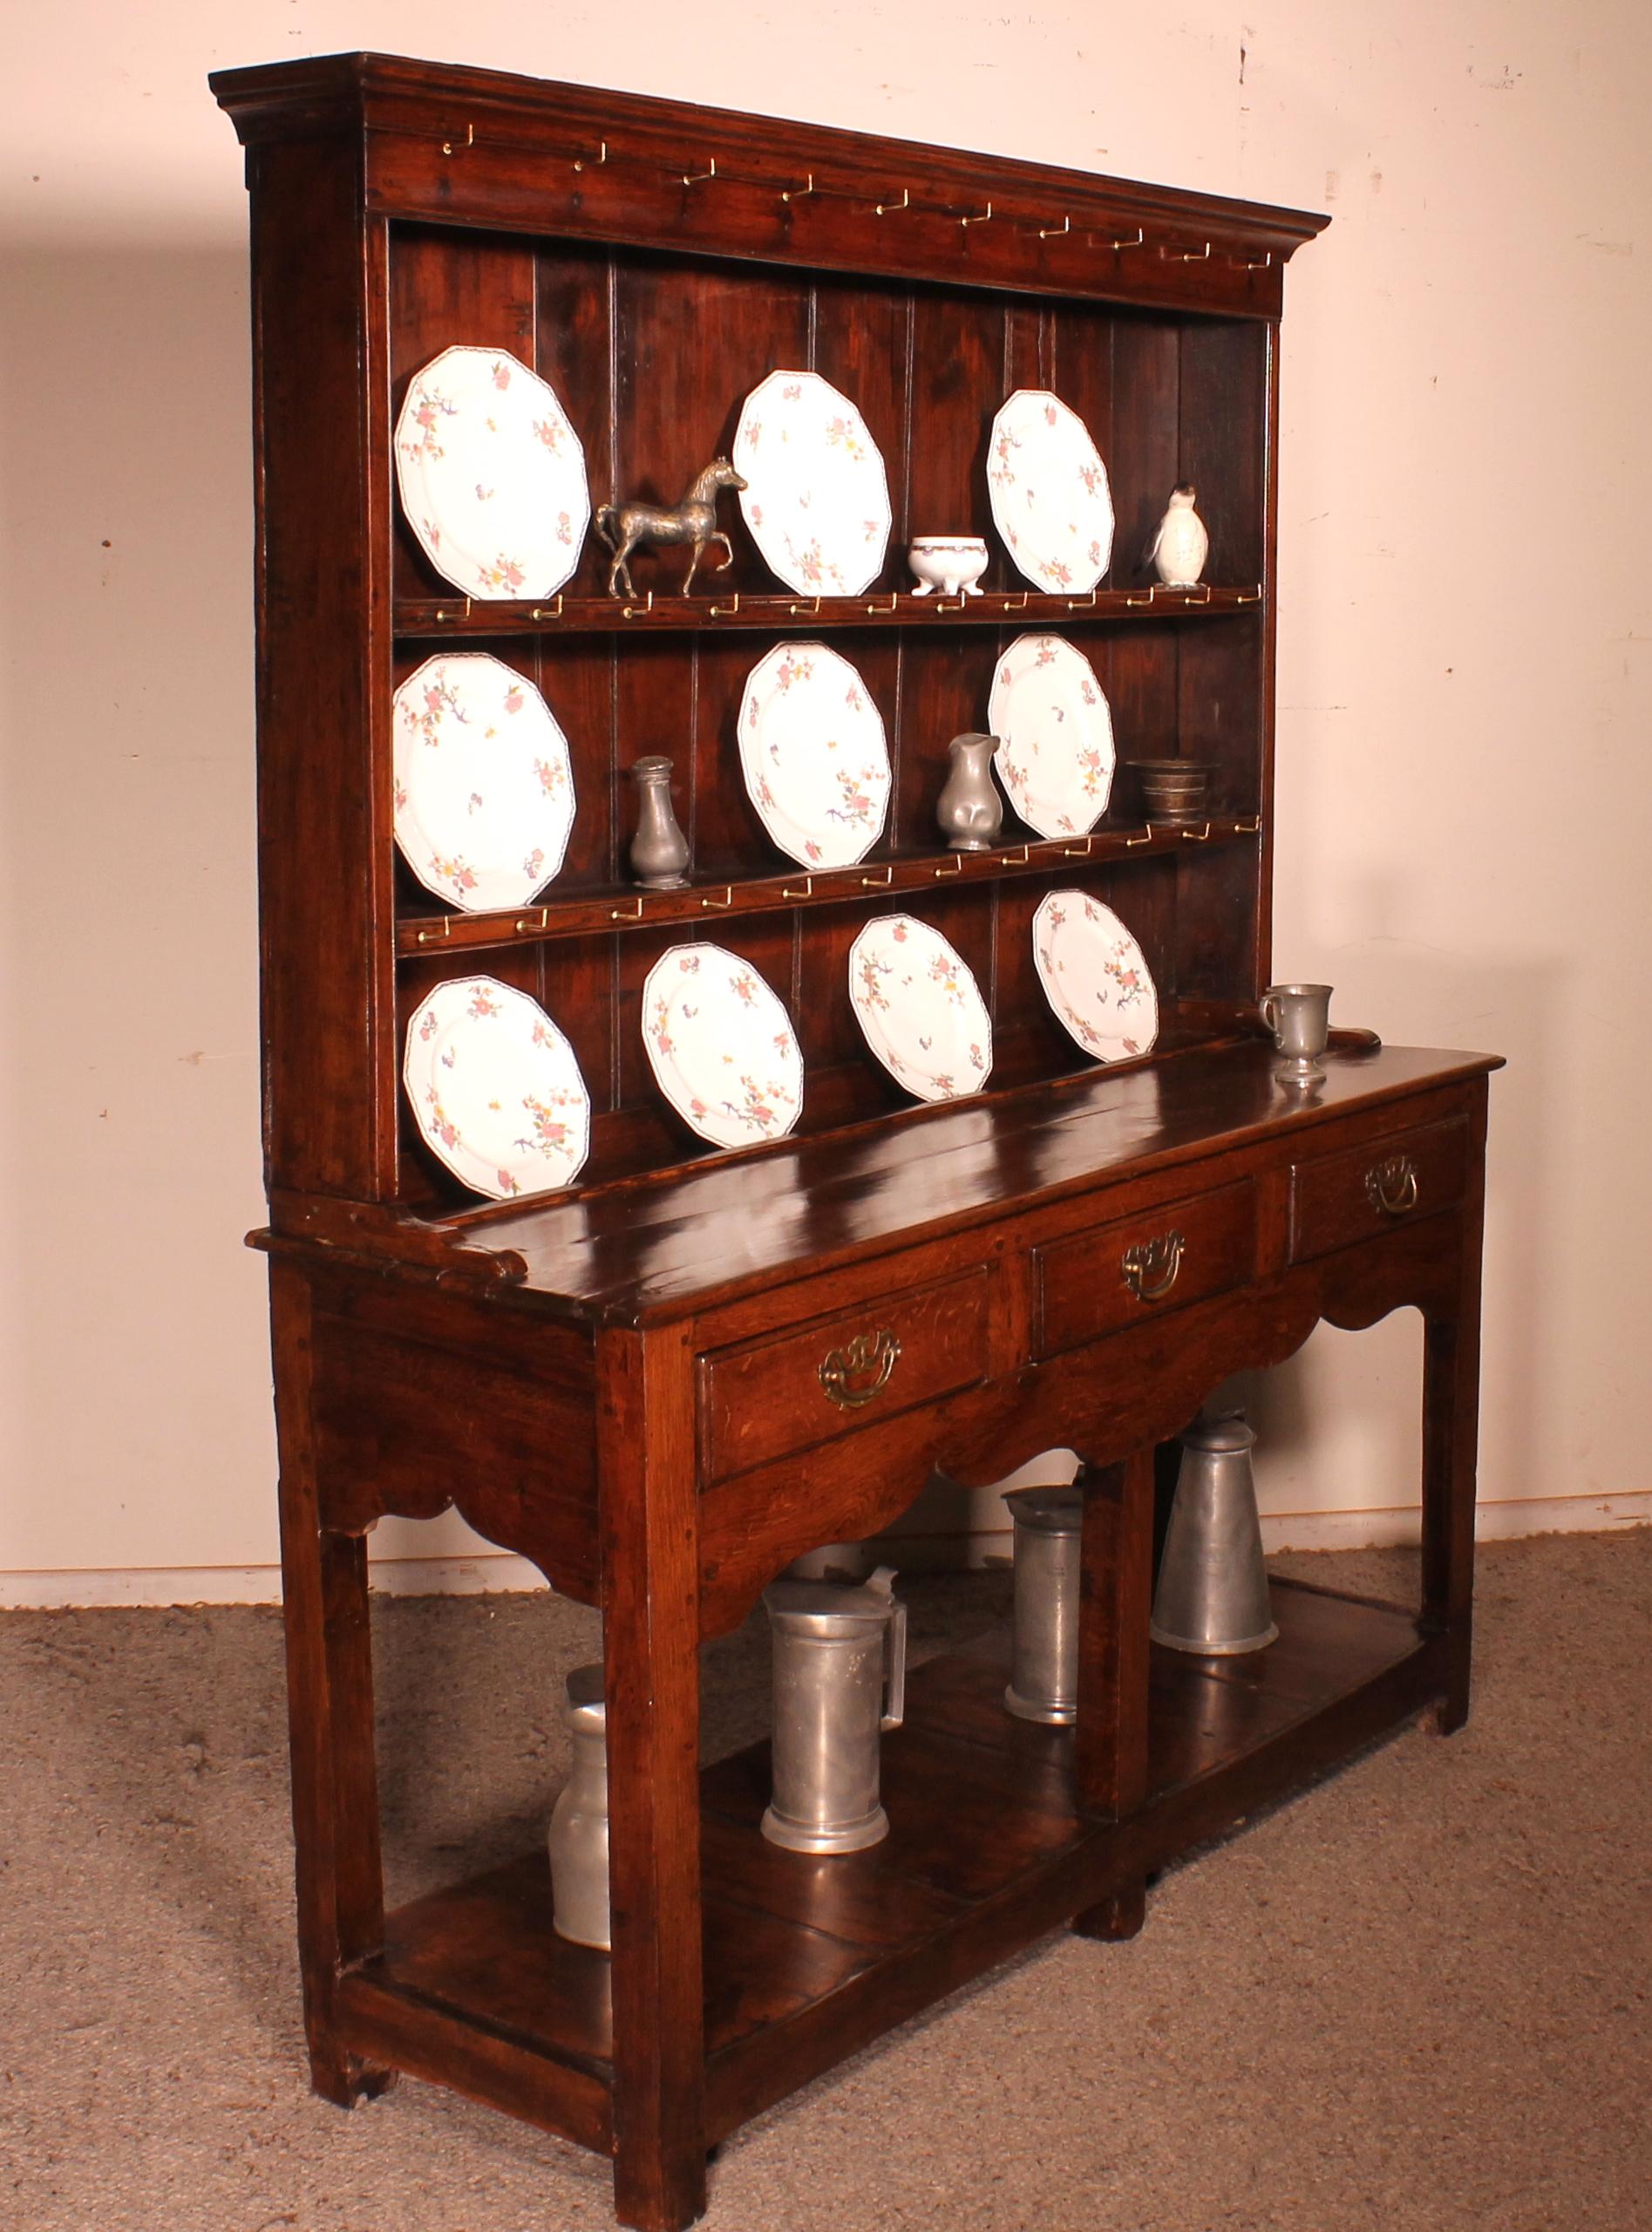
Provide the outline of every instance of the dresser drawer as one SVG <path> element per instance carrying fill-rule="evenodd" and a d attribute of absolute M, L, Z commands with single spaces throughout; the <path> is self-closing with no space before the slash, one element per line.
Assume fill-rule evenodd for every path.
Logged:
<path fill-rule="evenodd" d="M 1294 1164 L 1291 1177 L 1290 1257 L 1298 1262 L 1361 1241 L 1458 1202 L 1464 1194 L 1468 1166 L 1468 1136 L 1465 1124 L 1455 1121 L 1373 1140 L 1363 1146 Z"/>
<path fill-rule="evenodd" d="M 699 1361 L 699 1426 L 702 1478 L 710 1483 L 982 1380 L 988 1371 L 989 1276 L 984 1266 L 942 1283 L 898 1292 L 767 1339 L 706 1354 Z"/>
<path fill-rule="evenodd" d="M 1240 1284 L 1251 1276 L 1254 1266 L 1256 1213 L 1254 1187 L 1246 1181 L 1106 1223 L 1041 1247 L 1035 1251 L 1040 1310 L 1039 1355 L 1050 1356 L 1151 1316 L 1170 1311 Z"/>

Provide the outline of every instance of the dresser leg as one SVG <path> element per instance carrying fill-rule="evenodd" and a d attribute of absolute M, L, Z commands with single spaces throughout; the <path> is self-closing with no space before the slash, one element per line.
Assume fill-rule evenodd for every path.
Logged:
<path fill-rule="evenodd" d="M 1469 1193 L 1462 1211 L 1457 1292 L 1447 1310 L 1425 1314 L 1423 1421 L 1423 1616 L 1425 1625 L 1447 1637 L 1446 1693 L 1437 1711 L 1440 1732 L 1452 1734 L 1465 1724 L 1469 1712 L 1478 1449 L 1478 1426 L 1487 1080 L 1479 1079 Z"/>
<path fill-rule="evenodd" d="M 1080 1474 L 1084 1497 L 1080 1578 L 1078 1697 L 1075 1745 L 1076 1779 L 1080 1808 L 1105 1819 L 1120 1821 L 1140 1807 L 1146 1792 L 1149 1639 L 1154 1496 L 1154 1455 L 1150 1447 L 1112 1466 Z M 1111 1941 L 1130 1938 L 1143 1926 L 1146 1878 L 1125 1885 L 1074 1919 L 1079 1935 Z"/>
<path fill-rule="evenodd" d="M 1477 1358 L 1474 1342 L 1465 1343 L 1458 1322 L 1431 1317 L 1425 1324 L 1424 1417 L 1423 1559 L 1423 1608 L 1426 1624 L 1445 1635 L 1447 1650 L 1446 1694 L 1437 1708 L 1437 1726 L 1442 1734 L 1451 1734 L 1465 1724 L 1470 1703 L 1474 1521 Z M 1466 1389 L 1463 1361 L 1465 1344 L 1470 1353 Z"/>
<path fill-rule="evenodd" d="M 377 1949 L 383 1937 L 383 1905 L 365 1546 L 363 1538 L 328 1530 L 322 1523 L 312 1428 L 310 1308 L 308 1285 L 300 1273 L 279 1262 L 272 1267 L 272 1317 L 280 1470 L 281 1530 L 300 1961 L 312 2086 L 322 2096 L 343 2107 L 387 2089 L 395 2074 L 350 2054 L 337 2036 L 334 1999 L 343 1965 Z"/>
<path fill-rule="evenodd" d="M 1106 1900 L 1075 1916 L 1071 1926 L 1076 1935 L 1106 1942 L 1124 1942 L 1134 1937 L 1144 1926 L 1146 1888 L 1145 1877 L 1120 1889 Z"/>
<path fill-rule="evenodd" d="M 678 1335 L 604 1334 L 597 1348 L 613 1964 L 615 2204 L 620 2221 L 641 2232 L 680 2232 L 706 2208 L 698 1760 L 698 1575 L 691 1358 Z"/>

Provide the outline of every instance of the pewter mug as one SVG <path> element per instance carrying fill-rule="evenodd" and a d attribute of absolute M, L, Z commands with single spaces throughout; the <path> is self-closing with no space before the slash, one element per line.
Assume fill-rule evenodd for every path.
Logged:
<path fill-rule="evenodd" d="M 1053 1725 L 1070 1725 L 1076 1719 L 1080 1557 L 1084 1499 L 1081 1489 L 1076 1487 L 1031 1487 L 1004 1494 L 1015 1527 L 1015 1582 L 1012 1678 L 1003 1698 L 1009 1712 L 1021 1718 Z"/>
<path fill-rule="evenodd" d="M 888 1818 L 880 1800 L 880 1732 L 900 1725 L 903 1716 L 907 1609 L 892 1596 L 893 1569 L 880 1567 L 865 1584 L 853 1587 L 781 1579 L 763 1593 L 772 1625 L 773 1660 L 772 1793 L 760 1827 L 765 1839 L 787 1849 L 823 1854 L 856 1851 L 877 1843 L 888 1833 Z"/>
<path fill-rule="evenodd" d="M 1329 1037 L 1329 1007 L 1333 988 L 1325 984 L 1299 983 L 1268 987 L 1257 1004 L 1261 1021 L 1273 1032 L 1279 1051 L 1299 1073 L 1311 1070 L 1326 1049 Z"/>
<path fill-rule="evenodd" d="M 605 1705 L 601 1664 L 578 1667 L 567 1677 L 567 1723 L 573 1743 L 573 1769 L 552 1813 L 548 1840 L 554 1901 L 553 1922 L 557 1933 L 571 1942 L 603 1950 L 611 1949 L 608 1848 L 609 1841 Z"/>

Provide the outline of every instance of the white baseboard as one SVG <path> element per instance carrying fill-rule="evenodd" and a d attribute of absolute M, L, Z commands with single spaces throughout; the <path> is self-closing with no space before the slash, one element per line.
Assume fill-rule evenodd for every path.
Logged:
<path fill-rule="evenodd" d="M 127 1606 L 163 1607 L 205 1604 L 279 1604 L 282 1596 L 280 1566 L 271 1564 L 246 1567 L 188 1567 L 178 1569 L 69 1569 L 0 1573 L 0 1609 Z M 371 1566 L 371 1586 L 389 1595 L 462 1594 L 542 1589 L 547 1584 L 528 1560 L 503 1551 L 488 1551 L 469 1556 L 372 1560 Z"/>
<path fill-rule="evenodd" d="M 262 1566 L 30 1570 L 0 1573 L 0 1609 L 276 1603 L 281 1598 L 279 1567 Z M 1477 1512 L 1477 1540 L 1495 1541 L 1552 1532 L 1613 1532 L 1652 1524 L 1652 1489 L 1611 1494 L 1481 1502 Z M 527 1559 L 499 1550 L 466 1556 L 374 1560 L 371 1566 L 372 1586 L 388 1594 L 422 1596 L 543 1589 L 544 1579 Z M 1262 1521 L 1264 1549 L 1337 1549 L 1416 1543 L 1420 1521 L 1415 1506 L 1389 1508 L 1264 1514 Z M 914 1571 L 976 1568 L 1010 1559 L 1011 1535 L 1008 1529 L 970 1534 L 928 1534 L 882 1538 L 880 1554 Z"/>
<path fill-rule="evenodd" d="M 1606 1494 L 1482 1501 L 1476 1509 L 1476 1541 L 1507 1540 L 1554 1532 L 1614 1532 L 1652 1523 L 1652 1490 Z M 1261 1524 L 1264 1551 L 1336 1549 L 1416 1544 L 1420 1539 L 1420 1513 L 1416 1505 L 1388 1508 L 1262 1514 Z"/>

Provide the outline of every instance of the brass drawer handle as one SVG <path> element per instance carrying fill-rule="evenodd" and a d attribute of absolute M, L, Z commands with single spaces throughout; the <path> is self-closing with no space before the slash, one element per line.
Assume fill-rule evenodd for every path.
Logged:
<path fill-rule="evenodd" d="M 1180 1269 L 1185 1246 L 1184 1234 L 1178 1228 L 1150 1240 L 1134 1244 L 1125 1250 L 1121 1260 L 1121 1273 L 1127 1288 L 1140 1301 L 1152 1303 L 1167 1296 L 1175 1283 Z"/>
<path fill-rule="evenodd" d="M 1409 1155 L 1401 1154 L 1393 1156 L 1366 1172 L 1364 1187 L 1373 1207 L 1384 1215 L 1398 1218 L 1416 1208 L 1419 1197 L 1416 1166 Z"/>
<path fill-rule="evenodd" d="M 857 1335 L 843 1348 L 831 1350 L 819 1367 L 819 1378 L 828 1398 L 841 1408 L 856 1409 L 870 1405 L 887 1385 L 901 1352 L 901 1342 L 891 1330 Z"/>

